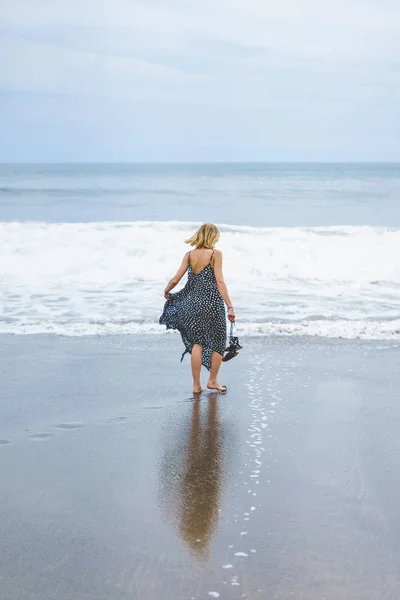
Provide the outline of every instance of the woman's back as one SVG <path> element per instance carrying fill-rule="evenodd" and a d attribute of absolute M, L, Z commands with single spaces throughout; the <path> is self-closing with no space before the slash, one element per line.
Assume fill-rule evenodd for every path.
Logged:
<path fill-rule="evenodd" d="M 204 248 L 197 248 L 189 252 L 189 265 L 191 269 L 194 274 L 199 274 L 207 265 L 211 264 L 211 267 L 213 267 L 213 258 L 214 252 L 212 249 Z"/>

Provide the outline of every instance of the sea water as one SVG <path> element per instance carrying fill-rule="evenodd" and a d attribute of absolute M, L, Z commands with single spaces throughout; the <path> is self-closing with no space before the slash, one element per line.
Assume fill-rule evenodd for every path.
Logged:
<path fill-rule="evenodd" d="M 239 332 L 263 335 L 308 335 L 377 338 L 400 338 L 400 164 L 247 164 L 211 165 L 0 165 L 0 332 L 23 333 L 52 332 L 67 335 L 118 333 L 164 333 L 157 320 L 163 308 L 163 289 L 180 264 L 187 247 L 183 242 L 203 221 L 217 222 L 222 232 L 218 247 L 223 250 L 225 276 L 236 311 Z"/>

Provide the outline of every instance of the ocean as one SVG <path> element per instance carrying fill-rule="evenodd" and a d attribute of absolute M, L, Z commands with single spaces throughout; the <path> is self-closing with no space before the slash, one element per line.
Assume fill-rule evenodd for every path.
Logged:
<path fill-rule="evenodd" d="M 47 333 L 74 336 L 115 333 L 164 334 L 157 322 L 163 306 L 163 288 L 177 269 L 187 248 L 183 242 L 202 221 L 217 222 L 222 232 L 219 248 L 223 251 L 225 276 L 237 316 L 239 334 L 390 339 L 400 338 L 400 164 L 242 164 L 182 165 L 0 165 L 0 333 L 28 334 Z"/>

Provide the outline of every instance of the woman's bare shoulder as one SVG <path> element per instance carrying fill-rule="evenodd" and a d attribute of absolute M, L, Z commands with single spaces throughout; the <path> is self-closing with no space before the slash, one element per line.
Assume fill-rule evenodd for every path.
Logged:
<path fill-rule="evenodd" d="M 215 249 L 213 254 L 212 257 L 212 265 L 214 268 L 214 264 L 215 266 L 222 265 L 222 254 L 221 250 L 219 250 Z"/>
<path fill-rule="evenodd" d="M 184 256 L 182 260 L 182 264 L 187 263 L 189 259 L 190 251 L 187 251 Z"/>

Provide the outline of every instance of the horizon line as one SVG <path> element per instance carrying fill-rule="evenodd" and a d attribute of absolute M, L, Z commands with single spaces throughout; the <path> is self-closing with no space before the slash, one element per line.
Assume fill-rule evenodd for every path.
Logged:
<path fill-rule="evenodd" d="M 118 161 L 101 160 L 93 161 L 94 160 L 83 161 L 0 161 L 0 166 L 14 166 L 29 165 L 33 166 L 52 165 L 129 165 L 152 166 L 181 166 L 202 165 L 206 166 L 221 165 L 316 165 L 400 165 L 400 159 L 398 160 L 316 160 L 240 160 L 196 161 L 128 161 L 124 160 Z"/>

